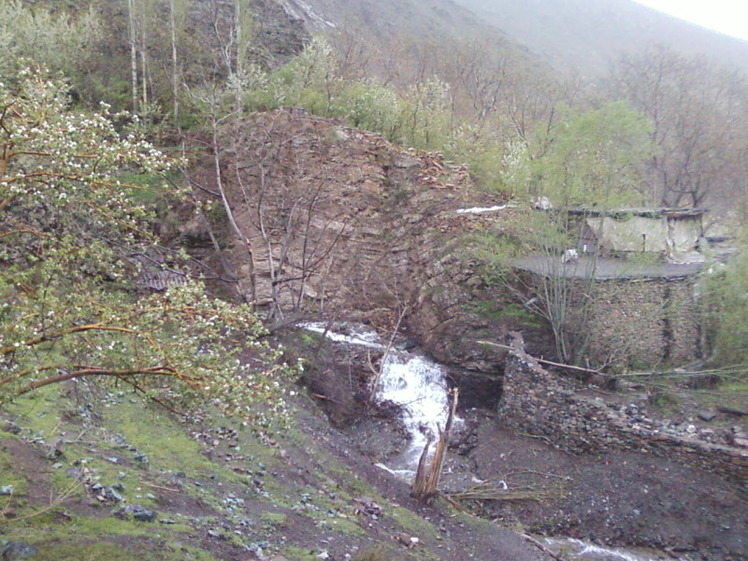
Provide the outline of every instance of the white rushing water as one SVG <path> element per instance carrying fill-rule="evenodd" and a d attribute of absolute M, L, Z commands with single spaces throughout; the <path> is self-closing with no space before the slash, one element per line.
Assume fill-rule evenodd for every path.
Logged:
<path fill-rule="evenodd" d="M 409 478 L 414 475 L 418 460 L 430 434 L 437 438 L 440 428 L 444 428 L 448 412 L 448 403 L 446 374 L 441 366 L 419 354 L 390 348 L 383 362 L 375 396 L 379 402 L 390 401 L 401 406 L 403 411 L 403 421 L 412 437 L 408 449 L 386 469 L 400 476 Z M 387 352 L 387 346 L 375 332 L 363 326 L 346 323 L 330 326 L 323 323 L 306 323 L 299 326 L 306 329 L 320 333 L 334 341 L 363 346 Z"/>
<path fill-rule="evenodd" d="M 653 551 L 604 547 L 580 540 L 571 538 L 555 538 L 542 538 L 541 541 L 549 548 L 570 561 L 661 561 L 665 559 L 674 559 L 670 556 L 658 553 Z"/>
<path fill-rule="evenodd" d="M 441 366 L 420 354 L 391 348 L 387 352 L 387 344 L 372 330 L 360 325 L 348 323 L 338 323 L 331 325 L 323 323 L 306 323 L 299 326 L 305 329 L 319 333 L 336 342 L 362 346 L 388 353 L 383 362 L 376 398 L 381 402 L 388 400 L 401 406 L 403 410 L 403 420 L 411 435 L 409 448 L 388 466 L 378 465 L 403 478 L 410 479 L 414 476 L 419 457 L 427 441 L 429 432 L 438 437 L 439 428 L 444 428 L 448 411 L 446 373 Z M 572 538 L 555 537 L 551 538 L 539 538 L 546 546 L 571 561 L 659 561 L 672 558 L 653 551 L 604 547 Z"/>
<path fill-rule="evenodd" d="M 455 211 L 458 214 L 480 214 L 494 212 L 507 208 L 507 204 L 488 207 L 475 207 L 463 209 L 459 209 Z"/>

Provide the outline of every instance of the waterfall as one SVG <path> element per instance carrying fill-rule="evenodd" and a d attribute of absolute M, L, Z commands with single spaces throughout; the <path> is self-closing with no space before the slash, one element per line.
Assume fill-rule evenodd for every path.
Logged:
<path fill-rule="evenodd" d="M 446 373 L 441 366 L 419 353 L 390 348 L 373 330 L 357 324 L 341 322 L 331 325 L 320 323 L 305 323 L 298 326 L 324 335 L 330 340 L 351 345 L 358 345 L 386 353 L 382 365 L 375 396 L 378 401 L 390 401 L 400 405 L 403 412 L 402 420 L 410 433 L 411 439 L 407 450 L 391 461 L 389 466 L 377 465 L 405 479 L 412 479 L 421 453 L 427 441 L 429 432 L 438 437 L 439 428 L 444 428 L 448 412 Z M 664 557 L 653 551 L 630 548 L 609 548 L 570 538 L 556 537 L 548 538 L 538 537 L 539 541 L 571 561 L 657 561 L 664 558 L 673 559 L 669 555 Z"/>
<path fill-rule="evenodd" d="M 437 437 L 439 433 L 439 428 L 444 428 L 448 412 L 448 403 L 446 373 L 440 365 L 417 353 L 391 348 L 387 351 L 387 346 L 375 332 L 363 326 L 348 323 L 328 325 L 323 323 L 304 323 L 299 327 L 319 333 L 325 333 L 327 337 L 333 341 L 362 346 L 386 352 L 382 365 L 375 396 L 379 402 L 390 401 L 402 407 L 403 415 L 402 421 L 407 428 L 411 438 L 408 449 L 386 469 L 406 478 L 413 476 L 421 453 L 430 435 Z"/>

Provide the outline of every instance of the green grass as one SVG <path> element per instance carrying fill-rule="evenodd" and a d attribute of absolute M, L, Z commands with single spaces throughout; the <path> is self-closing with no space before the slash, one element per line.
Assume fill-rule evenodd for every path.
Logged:
<path fill-rule="evenodd" d="M 35 436 L 39 436 L 46 441 L 52 440 L 59 434 L 59 430 L 62 424 L 60 403 L 61 397 L 60 385 L 51 385 L 34 391 L 16 399 L 6 406 L 7 412 L 12 416 L 18 419 L 16 423 L 25 428 L 31 429 Z"/>
<path fill-rule="evenodd" d="M 389 507 L 386 514 L 407 532 L 423 541 L 433 541 L 440 537 L 438 529 L 432 524 L 410 510 L 398 506 L 398 507 Z"/>
<path fill-rule="evenodd" d="M 99 537 L 86 541 L 72 541 L 62 538 L 47 539 L 33 543 L 39 553 L 31 559 L 35 561 L 140 561 L 146 559 L 150 561 L 218 561 L 215 557 L 208 552 L 195 547 L 185 545 L 179 542 L 164 544 L 159 540 L 155 543 L 145 539 L 139 539 L 137 543 L 129 543 L 126 548 L 120 543 Z"/>
<path fill-rule="evenodd" d="M 146 401 L 138 398 L 135 404 L 124 398 L 118 405 L 106 409 L 104 424 L 117 430 L 127 443 L 135 447 L 139 453 L 145 453 L 151 464 L 157 464 L 162 471 L 183 472 L 191 477 L 204 477 L 213 474 L 217 466 L 204 456 L 199 443 L 188 435 L 167 413 L 149 405 Z"/>
<path fill-rule="evenodd" d="M 468 311 L 489 319 L 499 322 L 508 322 L 528 327 L 542 327 L 543 321 L 537 316 L 531 313 L 521 305 L 516 303 L 498 302 L 497 301 L 473 301 L 467 308 Z"/>
<path fill-rule="evenodd" d="M 177 524 L 164 525 L 121 519 L 110 515 L 108 511 L 102 513 L 101 517 L 73 517 L 63 523 L 59 517 L 64 508 L 58 507 L 53 510 L 18 523 L 12 521 L 0 527 L 0 534 L 3 538 L 30 544 L 39 549 L 39 555 L 32 559 L 53 561 L 62 560 L 79 561 L 83 559 L 115 561 L 123 561 L 148 559 L 167 561 L 192 558 L 204 561 L 213 560 L 211 555 L 191 547 L 193 557 L 181 557 L 178 550 L 160 547 L 166 539 L 174 540 L 193 530 L 189 526 Z M 127 546 L 123 547 L 123 539 Z"/>
<path fill-rule="evenodd" d="M 281 553 L 290 560 L 297 561 L 317 561 L 320 559 L 318 550 L 299 547 L 287 547 L 282 550 Z"/>
<path fill-rule="evenodd" d="M 263 524 L 268 528 L 278 528 L 284 526 L 287 520 L 287 515 L 283 513 L 273 512 L 264 512 L 260 514 L 260 519 Z"/>
<path fill-rule="evenodd" d="M 26 477 L 18 473 L 14 469 L 15 465 L 14 461 L 9 452 L 4 446 L 0 445 L 0 487 L 13 486 L 12 495 L 8 496 L 0 496 L 0 510 L 4 505 L 12 500 L 15 501 L 17 496 L 26 494 L 28 483 Z"/>

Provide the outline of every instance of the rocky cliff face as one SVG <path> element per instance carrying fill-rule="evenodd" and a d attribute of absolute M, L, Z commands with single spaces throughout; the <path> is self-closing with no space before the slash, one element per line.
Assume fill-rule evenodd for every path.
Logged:
<path fill-rule="evenodd" d="M 435 359 L 456 367 L 453 373 L 476 384 L 488 383 L 496 387 L 494 376 L 501 373 L 501 355 L 476 343 L 481 338 L 495 338 L 505 327 L 502 321 L 485 317 L 474 308 L 475 301 L 502 297 L 488 292 L 477 274 L 478 265 L 468 248 L 471 233 L 488 223 L 505 218 L 510 209 L 485 214 L 457 213 L 460 209 L 501 203 L 475 188 L 465 167 L 444 161 L 440 154 L 400 148 L 379 135 L 349 128 L 338 121 L 316 117 L 295 108 L 253 115 L 224 134 L 223 149 L 219 154 L 224 185 L 241 237 L 234 232 L 229 238 L 225 260 L 238 277 L 245 297 L 256 299 L 271 320 L 317 316 L 366 322 L 387 334 L 396 328 L 414 337 Z"/>
<path fill-rule="evenodd" d="M 250 5 L 254 16 L 252 28 L 252 33 L 258 44 L 257 50 L 260 56 L 271 67 L 279 66 L 301 52 L 304 46 L 311 38 L 309 31 L 304 21 L 275 0 L 253 0 Z"/>

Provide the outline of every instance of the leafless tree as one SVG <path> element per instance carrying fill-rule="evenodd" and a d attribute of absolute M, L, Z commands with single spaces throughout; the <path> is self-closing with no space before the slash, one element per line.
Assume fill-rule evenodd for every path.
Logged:
<path fill-rule="evenodd" d="M 746 143 L 745 125 L 748 120 L 748 81 L 739 71 L 721 67 L 704 58 L 689 58 L 661 46 L 653 46 L 639 54 L 622 57 L 614 67 L 610 82 L 613 91 L 630 99 L 636 108 L 648 115 L 654 124 L 652 139 L 658 150 L 650 161 L 649 186 L 650 195 L 657 202 L 666 206 L 702 206 L 738 189 L 744 176 Z"/>

